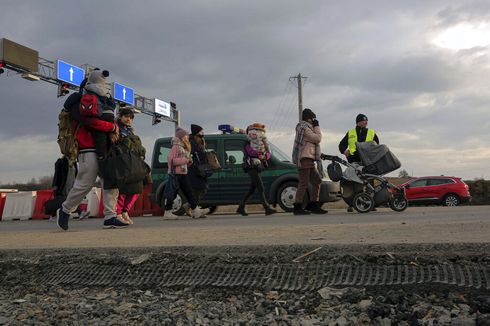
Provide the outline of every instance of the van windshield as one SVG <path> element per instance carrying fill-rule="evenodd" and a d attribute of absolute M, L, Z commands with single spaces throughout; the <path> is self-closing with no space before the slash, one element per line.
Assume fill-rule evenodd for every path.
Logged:
<path fill-rule="evenodd" d="M 270 147 L 273 155 L 279 160 L 283 162 L 291 162 L 291 158 L 286 154 L 283 152 L 276 146 L 272 144 L 270 144 Z"/>

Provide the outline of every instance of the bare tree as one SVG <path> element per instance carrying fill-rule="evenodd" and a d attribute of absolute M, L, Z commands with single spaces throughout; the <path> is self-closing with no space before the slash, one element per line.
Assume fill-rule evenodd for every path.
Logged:
<path fill-rule="evenodd" d="M 399 176 L 397 177 L 404 178 L 408 178 L 409 176 L 408 172 L 404 169 L 399 172 Z"/>

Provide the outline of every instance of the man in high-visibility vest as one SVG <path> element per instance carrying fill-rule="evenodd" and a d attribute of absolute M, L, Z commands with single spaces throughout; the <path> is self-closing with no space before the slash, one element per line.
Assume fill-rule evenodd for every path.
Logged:
<path fill-rule="evenodd" d="M 356 127 L 349 130 L 339 144 L 339 151 L 346 156 L 348 162 L 352 163 L 356 162 L 360 164 L 361 160 L 358 153 L 357 154 L 356 142 L 364 142 L 373 141 L 379 144 L 379 139 L 375 131 L 371 129 L 367 128 L 368 123 L 368 119 L 366 115 L 359 113 L 356 118 Z M 348 212 L 352 212 L 352 207 L 348 207 Z"/>

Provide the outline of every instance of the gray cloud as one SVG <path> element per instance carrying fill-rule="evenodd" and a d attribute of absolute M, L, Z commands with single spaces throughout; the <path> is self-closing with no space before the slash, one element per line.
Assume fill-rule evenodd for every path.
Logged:
<path fill-rule="evenodd" d="M 215 132 L 218 123 L 230 123 L 241 126 L 259 120 L 270 126 L 277 142 L 286 152 L 290 152 L 290 135 L 296 120 L 296 89 L 294 85 L 286 87 L 289 77 L 300 72 L 309 77 L 304 90 L 304 103 L 316 111 L 326 134 L 324 151 L 335 152 L 338 141 L 352 125 L 356 114 L 362 112 L 370 116 L 370 125 L 379 132 L 383 141 L 398 149 L 410 168 L 425 174 L 439 174 L 436 166 L 424 168 L 423 160 L 442 148 L 459 152 L 473 149 L 481 151 L 474 140 L 486 138 L 489 124 L 486 109 L 490 93 L 484 87 L 489 65 L 486 47 L 457 51 L 447 51 L 431 45 L 431 39 L 439 32 L 462 21 L 489 21 L 488 6 L 485 1 L 348 1 L 336 2 L 314 1 L 211 1 L 146 1 L 142 3 L 130 1 L 39 2 L 6 0 L 2 4 L 2 11 L 15 14 L 4 15 L 0 21 L 1 36 L 36 49 L 47 59 L 60 58 L 74 64 L 89 63 L 111 71 L 111 79 L 135 88 L 140 95 L 174 101 L 181 110 L 184 127 L 192 123 L 201 124 L 207 132 Z M 25 81 L 14 75 L 0 75 L 0 146 L 5 150 L 16 144 L 18 150 L 26 153 L 0 162 L 0 180 L 14 180 L 48 174 L 55 159 L 52 151 L 32 152 L 33 145 L 25 149 L 19 148 L 27 136 L 44 148 L 49 139 L 55 140 L 57 116 L 63 100 L 55 97 L 56 87 L 45 83 Z M 137 117 L 136 126 L 150 152 L 154 138 L 172 134 L 172 124 L 165 123 L 152 127 L 148 116 Z M 464 173 L 464 177 L 481 176 L 480 157 L 468 163 L 476 173 L 459 168 L 446 173 Z M 399 135 L 418 135 L 416 146 Z M 418 155 L 414 146 L 423 149 Z"/>

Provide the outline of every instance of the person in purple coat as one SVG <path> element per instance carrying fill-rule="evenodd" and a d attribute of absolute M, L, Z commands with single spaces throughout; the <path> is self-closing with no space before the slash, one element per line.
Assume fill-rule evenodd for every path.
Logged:
<path fill-rule="evenodd" d="M 247 127 L 247 141 L 244 147 L 244 170 L 249 176 L 251 181 L 249 190 L 238 207 L 237 212 L 243 216 L 247 216 L 245 205 L 256 190 L 258 191 L 265 211 L 265 215 L 270 215 L 276 213 L 275 209 L 271 208 L 267 200 L 263 183 L 261 177 L 261 173 L 268 165 L 267 161 L 270 159 L 270 150 L 269 145 L 265 136 L 265 125 L 259 123 L 255 123 Z"/>

